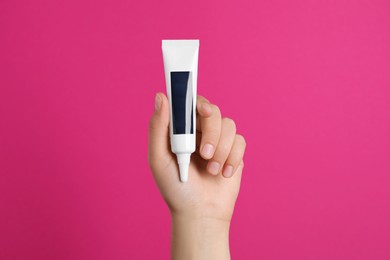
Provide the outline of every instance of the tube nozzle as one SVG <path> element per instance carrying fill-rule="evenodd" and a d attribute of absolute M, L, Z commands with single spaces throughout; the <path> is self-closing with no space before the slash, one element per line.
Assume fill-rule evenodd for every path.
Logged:
<path fill-rule="evenodd" d="M 189 153 L 187 154 L 177 154 L 178 163 L 179 167 L 180 177 L 181 182 L 187 182 L 188 180 L 188 176 L 190 160 L 191 154 Z"/>
<path fill-rule="evenodd" d="M 189 165 L 187 164 L 179 164 L 180 178 L 181 182 L 187 182 L 188 180 L 188 173 Z"/>

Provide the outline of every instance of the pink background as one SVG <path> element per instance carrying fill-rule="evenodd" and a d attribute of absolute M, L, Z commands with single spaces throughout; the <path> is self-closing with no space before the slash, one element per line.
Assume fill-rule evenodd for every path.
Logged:
<path fill-rule="evenodd" d="M 298 1 L 169 1 L 10 1 L 2 0 L 0 4 L 0 259 L 169 259 L 170 220 L 168 211 L 153 181 L 147 162 L 147 129 L 156 91 L 165 91 L 161 46 L 161 39 L 199 38 L 201 42 L 198 92 L 219 105 L 224 115 L 235 119 L 239 132 L 245 136 L 248 144 L 242 186 L 231 228 L 231 255 L 236 259 L 390 259 L 390 2 L 370 0 Z"/>

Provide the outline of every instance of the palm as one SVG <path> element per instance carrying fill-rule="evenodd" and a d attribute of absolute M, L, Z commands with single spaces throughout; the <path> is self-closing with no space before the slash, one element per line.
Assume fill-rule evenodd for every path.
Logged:
<path fill-rule="evenodd" d="M 185 183 L 179 182 L 179 173 L 175 154 L 170 154 L 166 160 L 159 160 L 158 164 L 151 167 L 162 170 L 154 174 L 160 190 L 170 209 L 174 212 L 186 212 L 197 216 L 218 218 L 223 219 L 230 220 L 234 207 L 235 202 L 239 191 L 241 175 L 241 170 L 240 168 L 232 178 L 225 178 L 220 175 L 214 176 L 206 172 L 207 161 L 200 157 L 199 153 L 192 153 L 191 162 L 189 169 L 189 181 Z"/>

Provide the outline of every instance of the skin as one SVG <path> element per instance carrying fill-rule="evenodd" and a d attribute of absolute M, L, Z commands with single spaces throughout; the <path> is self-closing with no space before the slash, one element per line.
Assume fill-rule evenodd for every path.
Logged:
<path fill-rule="evenodd" d="M 149 124 L 148 153 L 148 159 L 154 178 L 159 189 L 170 210 L 172 218 L 172 232 L 171 251 L 172 259 L 230 259 L 229 244 L 229 229 L 234 207 L 239 191 L 243 165 L 243 160 L 246 144 L 245 139 L 240 135 L 236 133 L 236 126 L 233 120 L 228 118 L 222 118 L 219 108 L 200 95 L 197 99 L 197 147 L 196 152 L 192 154 L 189 169 L 189 180 L 185 183 L 180 182 L 176 155 L 171 152 L 169 138 L 169 103 L 165 94 L 157 93 L 155 103 L 155 110 Z"/>

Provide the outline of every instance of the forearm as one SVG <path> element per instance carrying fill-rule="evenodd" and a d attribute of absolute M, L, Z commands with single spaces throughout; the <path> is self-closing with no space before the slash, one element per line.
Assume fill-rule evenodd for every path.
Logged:
<path fill-rule="evenodd" d="M 206 260 L 210 259 L 217 260 L 225 260 L 230 259 L 229 244 L 229 229 L 230 223 L 227 221 L 208 218 L 190 218 L 176 215 L 172 215 L 172 226 L 171 249 L 172 260 L 190 260 L 194 259 L 199 260 Z"/>

